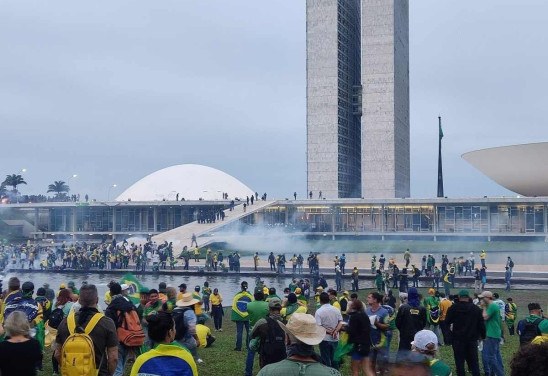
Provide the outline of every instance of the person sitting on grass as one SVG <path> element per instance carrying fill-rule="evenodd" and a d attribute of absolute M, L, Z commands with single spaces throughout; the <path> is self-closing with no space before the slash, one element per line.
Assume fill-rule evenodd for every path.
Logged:
<path fill-rule="evenodd" d="M 202 316 L 197 319 L 196 331 L 199 339 L 200 344 L 200 348 L 203 348 L 210 347 L 216 339 L 211 333 L 211 329 L 205 325 L 206 319 Z"/>
<path fill-rule="evenodd" d="M 197 366 L 191 353 L 175 341 L 175 323 L 171 314 L 163 311 L 159 311 L 146 317 L 148 324 L 148 334 L 150 338 L 157 346 L 151 350 L 137 357 L 131 371 L 131 376 L 148 375 L 166 376 L 175 374 L 183 376 L 198 376 Z"/>

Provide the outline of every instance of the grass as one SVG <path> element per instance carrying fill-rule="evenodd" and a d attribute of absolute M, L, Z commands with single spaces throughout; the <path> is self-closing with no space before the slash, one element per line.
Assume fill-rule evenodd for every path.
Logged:
<path fill-rule="evenodd" d="M 223 323 L 223 332 L 212 332 L 216 339 L 212 347 L 199 350 L 200 357 L 204 360 L 203 364 L 198 365 L 199 375 L 204 376 L 224 374 L 229 375 L 243 375 L 245 366 L 246 351 L 234 351 L 235 343 L 235 333 L 236 329 L 234 323 L 230 321 L 230 308 L 227 308 Z M 510 296 L 518 306 L 518 320 L 528 315 L 527 304 L 534 301 L 538 302 L 544 306 L 548 300 L 548 291 L 522 290 L 515 290 L 509 294 L 502 290 L 492 290 L 498 292 L 503 300 Z M 505 326 L 505 343 L 501 348 L 506 374 L 510 376 L 510 362 L 514 353 L 518 350 L 519 344 L 518 336 L 509 336 Z M 439 357 L 450 366 L 456 375 L 452 350 L 451 346 L 444 346 L 440 348 Z M 50 376 L 52 372 L 51 363 L 51 350 L 47 348 L 44 357 L 44 370 L 38 375 Z M 342 375 L 350 375 L 350 360 L 345 360 L 341 370 Z M 392 341 L 392 351 L 397 350 L 398 336 L 396 332 Z M 363 301 L 371 290 L 361 290 L 360 297 Z M 254 374 L 259 371 L 258 360 L 256 356 Z M 426 289 L 419 289 L 422 294 L 426 295 Z M 211 320 L 207 323 L 211 328 L 213 324 Z M 126 375 L 129 375 L 130 369 L 126 369 Z M 480 357 L 480 368 L 481 366 L 481 355 Z"/>

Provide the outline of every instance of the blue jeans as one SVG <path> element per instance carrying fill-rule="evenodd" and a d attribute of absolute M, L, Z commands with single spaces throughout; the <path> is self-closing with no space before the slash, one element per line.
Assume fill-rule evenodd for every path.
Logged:
<path fill-rule="evenodd" d="M 237 331 L 236 338 L 236 349 L 241 351 L 242 347 L 242 343 L 243 331 L 245 327 L 246 335 L 246 349 L 249 343 L 249 321 L 236 321 L 236 327 Z"/>
<path fill-rule="evenodd" d="M 490 375 L 499 376 L 505 376 L 503 363 L 500 351 L 500 338 L 495 338 L 487 337 L 483 342 L 482 358 L 484 366 L 484 372 L 490 371 Z"/>
<path fill-rule="evenodd" d="M 119 344 L 118 347 L 118 360 L 116 368 L 114 374 L 114 376 L 123 376 L 124 374 L 125 365 L 126 365 L 128 358 L 128 352 L 129 354 L 128 348 L 121 344 Z"/>
<path fill-rule="evenodd" d="M 243 375 L 248 376 L 252 376 L 253 372 L 253 370 L 254 358 L 256 353 L 253 351 L 249 349 L 248 349 L 246 361 L 245 374 Z"/>
<path fill-rule="evenodd" d="M 338 341 L 324 341 L 319 344 L 321 363 L 327 366 L 335 369 L 339 369 L 339 364 L 334 361 L 334 354 L 338 344 Z"/>

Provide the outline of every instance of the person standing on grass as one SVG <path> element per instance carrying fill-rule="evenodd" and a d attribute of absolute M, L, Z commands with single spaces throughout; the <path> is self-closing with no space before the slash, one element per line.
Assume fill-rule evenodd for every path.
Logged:
<path fill-rule="evenodd" d="M 458 294 L 458 301 L 448 308 L 445 324 L 451 331 L 451 342 L 456 366 L 457 376 L 465 376 L 465 360 L 472 375 L 473 376 L 480 376 L 478 353 L 477 349 L 478 341 L 485 338 L 486 333 L 485 322 L 482 315 L 482 310 L 471 301 L 468 290 L 461 290 Z"/>
<path fill-rule="evenodd" d="M 320 307 L 315 313 L 315 317 L 317 325 L 322 326 L 327 331 L 323 340 L 319 345 L 322 364 L 337 369 L 340 365 L 334 361 L 334 354 L 338 344 L 339 332 L 343 324 L 343 320 L 341 312 L 330 304 L 329 294 L 325 292 L 322 292 L 319 297 Z"/>
<path fill-rule="evenodd" d="M 479 296 L 483 312 L 483 317 L 485 321 L 486 331 L 486 337 L 483 343 L 482 355 L 485 372 L 489 371 L 489 374 L 493 376 L 503 376 L 505 375 L 503 362 L 500 350 L 500 346 L 502 335 L 502 323 L 500 311 L 498 305 L 494 301 L 493 293 L 489 291 L 485 291 Z"/>
<path fill-rule="evenodd" d="M 269 312 L 269 303 L 266 303 L 264 293 L 259 290 L 253 294 L 255 299 L 247 304 L 247 310 L 249 322 L 249 327 L 253 328 L 258 321 L 268 316 Z M 250 376 L 252 375 L 254 359 L 256 352 L 248 347 L 247 350 L 247 355 L 244 376 Z"/>
<path fill-rule="evenodd" d="M 248 287 L 248 283 L 245 281 L 241 281 L 241 291 L 234 296 L 232 303 L 231 320 L 236 323 L 236 340 L 235 351 L 242 351 L 242 343 L 243 331 L 245 328 L 246 334 L 246 347 L 248 346 L 249 340 L 249 315 L 247 309 L 247 304 L 253 301 L 253 296 L 247 291 Z"/>

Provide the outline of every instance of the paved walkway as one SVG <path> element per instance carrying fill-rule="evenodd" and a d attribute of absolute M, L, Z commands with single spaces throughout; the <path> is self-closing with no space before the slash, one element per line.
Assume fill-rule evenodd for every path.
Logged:
<path fill-rule="evenodd" d="M 205 237 L 200 238 L 200 236 L 208 234 L 240 219 L 250 214 L 258 211 L 274 203 L 274 201 L 259 201 L 254 201 L 254 205 L 248 205 L 245 211 L 243 204 L 238 205 L 231 211 L 228 209 L 224 211 L 225 215 L 224 221 L 219 220 L 214 223 L 199 223 L 195 221 L 155 236 L 151 239 L 158 244 L 161 244 L 165 242 L 173 242 L 174 249 L 181 249 L 185 246 L 190 248 L 191 244 L 192 234 L 196 235 L 199 246 L 202 247 L 210 242 L 214 239 L 209 239 Z"/>

